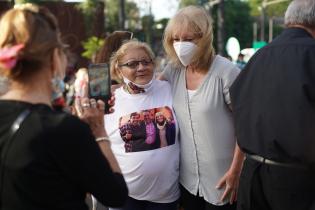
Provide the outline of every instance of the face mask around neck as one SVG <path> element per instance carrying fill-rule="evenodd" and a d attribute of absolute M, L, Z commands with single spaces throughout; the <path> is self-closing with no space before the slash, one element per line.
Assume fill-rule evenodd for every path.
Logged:
<path fill-rule="evenodd" d="M 147 83 L 142 85 L 140 84 L 135 83 L 131 81 L 124 76 L 123 75 L 123 80 L 125 84 L 129 86 L 129 88 L 135 91 L 135 92 L 139 92 L 140 93 L 148 91 L 152 86 L 154 78 L 154 74 L 153 73 L 152 79 Z"/>
<path fill-rule="evenodd" d="M 173 45 L 175 51 L 180 61 L 185 67 L 189 65 L 191 63 L 191 59 L 192 59 L 194 55 L 197 50 L 197 45 L 192 42 L 187 42 L 183 41 L 185 42 L 174 42 Z"/>

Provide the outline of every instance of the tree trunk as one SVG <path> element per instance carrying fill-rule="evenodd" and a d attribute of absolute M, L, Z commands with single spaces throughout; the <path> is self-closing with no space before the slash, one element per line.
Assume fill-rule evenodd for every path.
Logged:
<path fill-rule="evenodd" d="M 218 54 L 223 55 L 224 55 L 224 42 L 225 38 L 224 27 L 224 0 L 220 0 L 219 5 L 218 3 L 217 17 L 218 15 L 217 24 L 218 28 L 217 35 L 217 40 Z"/>
<path fill-rule="evenodd" d="M 124 30 L 125 28 L 125 0 L 120 0 L 119 2 L 120 6 L 119 11 L 119 26 L 121 30 Z"/>
<path fill-rule="evenodd" d="M 105 24 L 104 13 L 104 2 L 97 2 L 97 7 L 95 13 L 93 27 L 93 31 L 92 33 L 94 36 L 101 37 L 103 36 Z"/>

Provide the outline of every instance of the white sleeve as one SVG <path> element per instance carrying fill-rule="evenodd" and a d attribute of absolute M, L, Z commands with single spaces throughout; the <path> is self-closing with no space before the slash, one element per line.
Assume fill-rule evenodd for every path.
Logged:
<path fill-rule="evenodd" d="M 225 73 L 222 78 L 223 84 L 223 91 L 225 102 L 225 103 L 229 105 L 231 103 L 230 94 L 229 90 L 235 79 L 236 79 L 240 72 L 240 69 L 238 67 L 234 66 L 233 68 L 228 69 Z"/>

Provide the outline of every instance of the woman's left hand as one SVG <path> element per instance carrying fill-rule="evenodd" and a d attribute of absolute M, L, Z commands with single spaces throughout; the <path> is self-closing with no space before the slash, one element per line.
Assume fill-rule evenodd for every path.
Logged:
<path fill-rule="evenodd" d="M 223 189 L 221 188 L 225 187 L 225 189 L 220 199 L 222 201 L 226 200 L 227 198 L 229 199 L 229 203 L 232 204 L 236 201 L 237 197 L 237 193 L 240 175 L 240 173 L 236 172 L 227 171 L 222 178 L 221 178 L 216 187 L 218 189 Z"/>
<path fill-rule="evenodd" d="M 95 99 L 83 98 L 76 98 L 75 103 L 75 113 L 80 119 L 89 124 L 90 127 L 95 137 L 98 137 L 107 136 L 106 132 L 104 128 L 104 112 L 105 106 L 104 102 L 100 100 L 96 101 Z"/>

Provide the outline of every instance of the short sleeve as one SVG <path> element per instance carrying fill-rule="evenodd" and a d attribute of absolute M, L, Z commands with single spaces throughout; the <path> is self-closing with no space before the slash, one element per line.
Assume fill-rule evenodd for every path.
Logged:
<path fill-rule="evenodd" d="M 223 91 L 225 102 L 227 105 L 231 104 L 230 92 L 230 88 L 232 85 L 235 79 L 236 79 L 240 72 L 240 69 L 234 65 L 232 63 L 223 75 L 222 77 L 223 85 Z"/>

